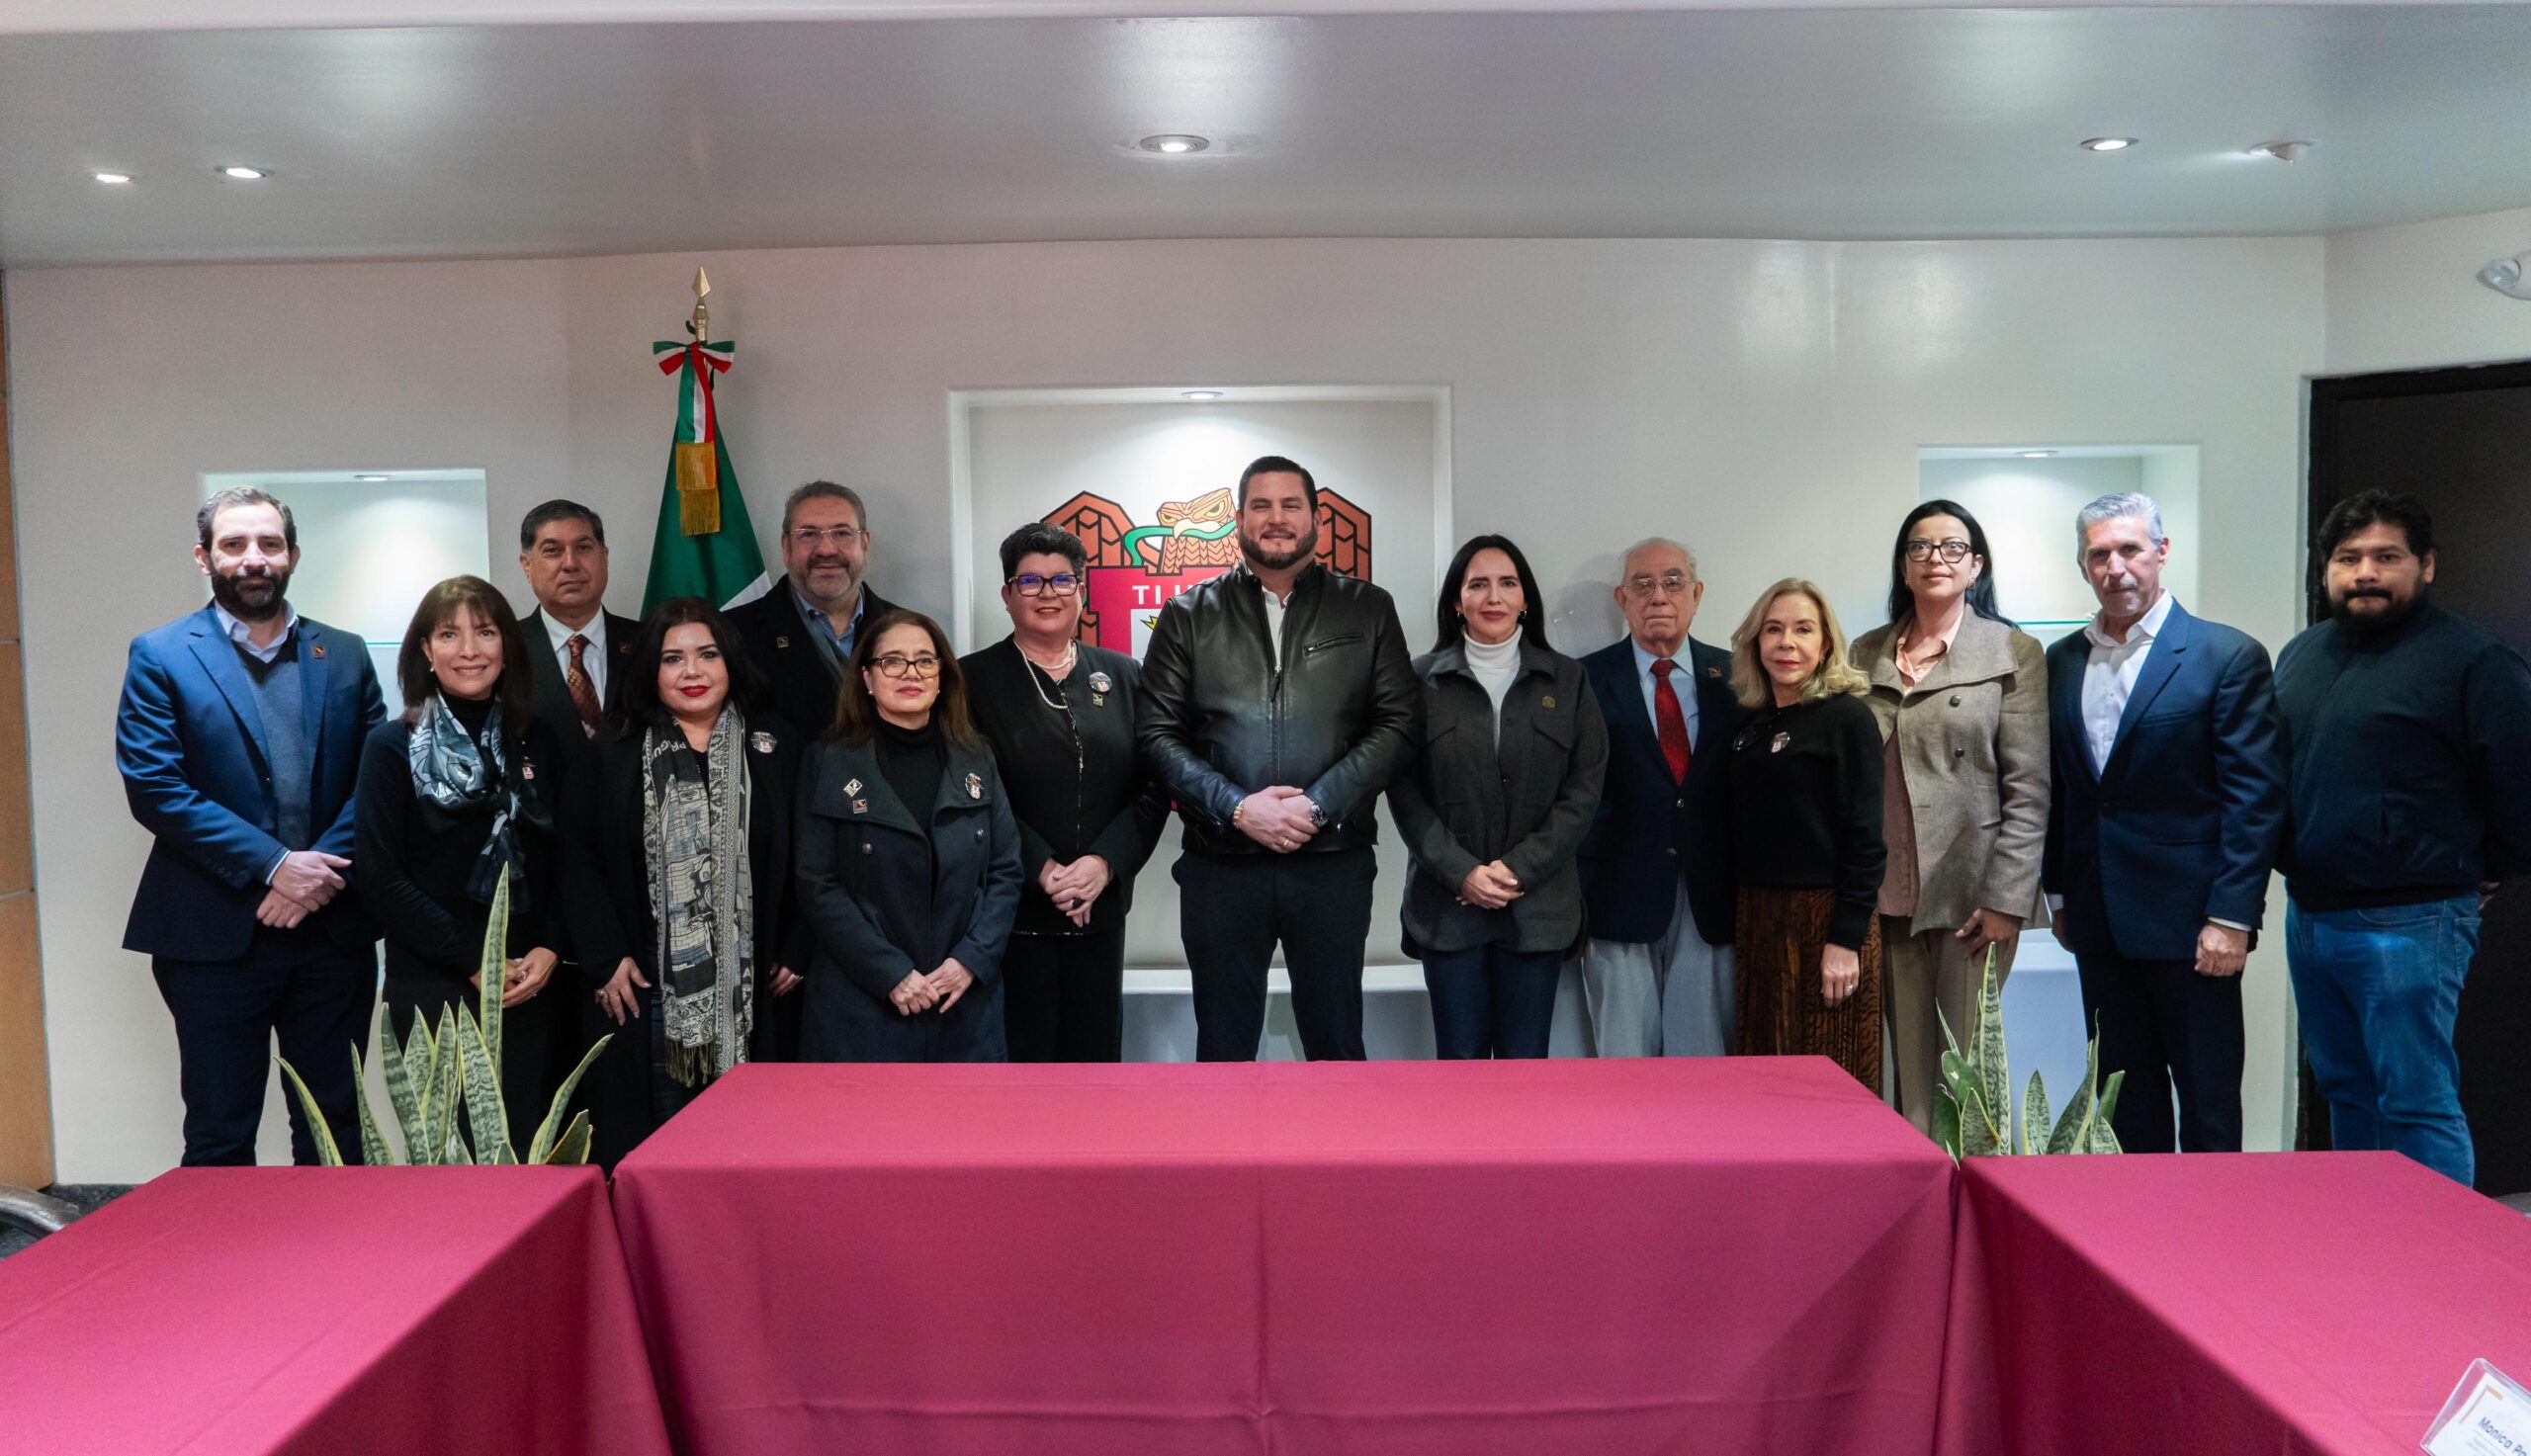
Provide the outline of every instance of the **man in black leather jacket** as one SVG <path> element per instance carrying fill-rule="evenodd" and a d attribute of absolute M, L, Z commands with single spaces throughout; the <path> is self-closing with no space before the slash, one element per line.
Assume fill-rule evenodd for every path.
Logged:
<path fill-rule="evenodd" d="M 1310 1060 L 1363 1059 L 1361 976 L 1374 881 L 1375 802 L 1420 744 L 1421 693 L 1392 601 L 1377 585 L 1335 574 L 1317 562 L 1317 490 L 1309 472 L 1291 460 L 1268 455 L 1248 466 L 1239 484 L 1240 568 L 1180 594 L 1165 606 L 1146 648 L 1136 735 L 1156 774 L 1174 795 L 1185 825 L 1185 850 L 1174 872 L 1181 891 L 1181 932 L 1192 975 L 1199 1061 L 1255 1060 L 1266 1016 L 1268 962 L 1278 941 L 1284 950 L 1302 1048 Z"/>

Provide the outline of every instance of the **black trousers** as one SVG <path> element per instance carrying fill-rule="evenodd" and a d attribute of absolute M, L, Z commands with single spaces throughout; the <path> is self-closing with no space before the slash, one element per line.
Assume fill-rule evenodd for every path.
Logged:
<path fill-rule="evenodd" d="M 2085 1013 L 2097 1023 L 2100 1046 L 2099 1074 L 2104 1083 L 2115 1071 L 2127 1073 L 2111 1123 L 2125 1152 L 2238 1152 L 2242 1146 L 2241 1086 L 2245 1042 L 2240 977 L 2200 976 L 2189 962 L 2137 962 L 2113 955 L 2076 957 Z M 2180 1105 L 2175 1129 L 2172 1110 L 2174 1088 Z"/>
<path fill-rule="evenodd" d="M 551 984 L 525 1002 L 503 1009 L 500 1083 L 512 1149 L 523 1160 L 547 1113 L 553 1090 L 551 1045 L 556 1034 L 553 1018 L 565 1014 L 577 1023 L 576 1007 L 557 1008 L 559 1002 Z M 442 1009 L 465 1005 L 480 1010 L 480 992 L 466 981 L 433 977 L 390 978 L 384 982 L 384 999 L 390 1027 L 400 1042 L 410 1038 L 414 1015 L 424 1015 L 437 1036 Z M 476 1110 L 470 1106 L 466 1112 L 472 1128 Z"/>
<path fill-rule="evenodd" d="M 280 1053 L 307 1083 L 347 1163 L 361 1161 L 354 1057 L 365 1057 L 377 983 L 375 952 L 344 952 L 318 932 L 281 931 L 259 926 L 246 956 L 236 961 L 212 963 L 152 958 L 153 977 L 174 1018 L 180 1054 L 180 1085 L 185 1105 L 182 1163 L 189 1165 L 252 1164 L 276 1039 Z M 296 1095 L 286 1089 L 295 1162 L 315 1163 L 315 1141 Z"/>
<path fill-rule="evenodd" d="M 1009 1061 L 1038 1063 L 1114 1063 L 1122 1060 L 1121 980 L 1125 946 L 1122 924 L 1077 935 L 1012 933 L 1004 956 L 1004 1009 Z"/>
<path fill-rule="evenodd" d="M 1280 855 L 1182 855 L 1173 872 L 1181 892 L 1181 934 L 1191 973 L 1199 1061 L 1255 1061 L 1266 1013 L 1268 963 L 1278 942 L 1285 955 L 1295 1018 L 1305 1056 L 1316 1060 L 1364 1060 L 1361 983 L 1375 870 L 1374 850 L 1360 848 Z"/>
<path fill-rule="evenodd" d="M 1422 958 L 1435 1028 L 1437 1060 L 1538 1059 L 1548 1057 L 1556 992 L 1565 956 L 1562 951 L 1523 952 L 1511 945 L 1496 944 L 1455 951 L 1424 950 Z"/>

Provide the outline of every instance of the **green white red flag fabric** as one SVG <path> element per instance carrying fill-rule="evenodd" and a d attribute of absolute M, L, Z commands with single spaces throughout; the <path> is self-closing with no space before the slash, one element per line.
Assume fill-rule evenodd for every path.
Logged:
<path fill-rule="evenodd" d="M 715 379 L 733 366 L 734 344 L 698 341 L 654 343 L 655 357 L 660 372 L 678 377 L 677 418 L 644 601 L 645 612 L 671 596 L 699 596 L 726 608 L 763 595 L 770 583 L 719 422 L 714 395 Z"/>

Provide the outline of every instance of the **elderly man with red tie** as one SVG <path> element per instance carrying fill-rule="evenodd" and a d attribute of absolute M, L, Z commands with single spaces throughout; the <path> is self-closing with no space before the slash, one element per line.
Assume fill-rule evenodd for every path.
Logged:
<path fill-rule="evenodd" d="M 1730 692 L 1728 652 L 1688 637 L 1703 589 L 1692 553 L 1676 542 L 1655 538 L 1636 545 L 1624 557 L 1615 597 L 1627 622 L 1628 637 L 1582 659 L 1610 733 L 1607 777 L 1595 822 L 1579 853 L 1589 937 L 1583 948 L 1582 982 L 1595 1050 L 1598 1056 L 1723 1055 L 1732 1041 L 1734 901 L 1727 775 L 1720 748 L 1738 731 L 1744 712 Z"/>

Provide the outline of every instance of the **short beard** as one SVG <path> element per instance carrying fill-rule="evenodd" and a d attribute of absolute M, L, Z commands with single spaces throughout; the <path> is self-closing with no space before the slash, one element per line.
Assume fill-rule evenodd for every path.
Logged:
<path fill-rule="evenodd" d="M 1280 570 L 1302 563 L 1315 555 L 1318 538 L 1317 528 L 1314 523 L 1288 550 L 1278 553 L 1269 553 L 1244 530 L 1240 533 L 1239 542 L 1242 555 L 1253 569 Z"/>
<path fill-rule="evenodd" d="M 274 571 L 259 579 L 270 583 L 273 589 L 269 600 L 260 605 L 248 603 L 241 593 L 239 577 L 215 572 L 210 580 L 213 600 L 231 616 L 242 622 L 259 623 L 271 620 L 284 610 L 290 572 Z"/>

